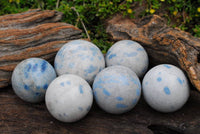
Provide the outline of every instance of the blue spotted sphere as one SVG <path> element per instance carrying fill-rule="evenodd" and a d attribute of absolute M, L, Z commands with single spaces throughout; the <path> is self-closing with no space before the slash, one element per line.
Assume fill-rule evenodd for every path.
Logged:
<path fill-rule="evenodd" d="M 53 117 L 60 121 L 69 123 L 71 122 L 75 122 L 81 119 L 86 116 L 88 112 L 89 112 L 93 102 L 93 97 L 92 90 L 90 86 L 84 79 L 79 76 L 72 74 L 65 74 L 58 77 L 54 80 L 52 82 L 49 86 L 46 93 L 45 98 L 46 105 L 48 110 Z"/>
<path fill-rule="evenodd" d="M 103 110 L 109 113 L 116 114 L 121 114 L 131 110 L 131 109 L 135 107 L 135 106 L 139 100 L 141 95 L 141 86 L 140 81 L 136 74 L 130 69 L 126 67 L 117 65 L 118 66 L 111 66 L 106 68 L 99 73 L 96 77 L 93 84 L 93 91 L 96 102 Z"/>
<path fill-rule="evenodd" d="M 148 68 L 149 63 L 148 56 L 144 48 L 138 43 L 134 41 L 130 40 L 122 40 L 117 42 L 116 42 L 108 51 L 106 55 L 106 65 L 109 66 L 116 65 L 120 65 L 125 66 L 129 68 L 136 73 L 138 77 L 142 77 L 144 75 Z"/>
<path fill-rule="evenodd" d="M 51 82 L 52 81 L 56 78 L 56 73 L 54 69 L 46 60 L 39 58 L 30 58 L 25 60 L 24 60 L 17 65 L 13 71 L 11 81 L 13 89 L 17 96 L 18 96 L 23 100 L 28 102 L 35 103 L 43 101 L 45 97 L 46 90 Z"/>
<path fill-rule="evenodd" d="M 189 97 L 189 86 L 188 81 L 185 75 L 182 70 L 177 67 L 173 65 L 167 64 L 163 64 L 156 66 L 147 72 L 143 79 L 142 86 L 144 98 L 149 105 L 154 109 L 161 112 L 165 112 L 165 113 L 177 111 L 179 109 L 185 104 Z"/>
<path fill-rule="evenodd" d="M 58 52 L 55 58 L 55 62 L 54 63 L 55 69 L 58 75 L 67 74 L 74 74 L 79 76 L 85 79 L 88 83 L 92 84 L 93 81 L 97 73 L 99 73 L 104 67 L 105 69 L 105 62 L 104 57 L 102 53 L 99 48 L 92 43 L 84 40 L 74 40 L 70 42 L 65 44 Z"/>

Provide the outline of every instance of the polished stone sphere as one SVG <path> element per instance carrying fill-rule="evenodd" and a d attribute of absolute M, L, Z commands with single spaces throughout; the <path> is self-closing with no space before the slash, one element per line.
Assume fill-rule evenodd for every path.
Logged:
<path fill-rule="evenodd" d="M 96 77 L 93 84 L 93 89 L 94 97 L 96 101 L 100 108 L 109 113 L 116 114 L 121 114 L 131 110 L 131 109 L 135 107 L 135 106 L 139 100 L 141 95 L 141 86 L 140 81 L 136 74 L 130 69 L 126 67 L 122 66 L 110 66 L 101 71 Z"/>
<path fill-rule="evenodd" d="M 145 76 L 144 77 L 142 84 L 143 94 L 146 101 L 152 108 L 158 111 L 167 113 L 176 111 L 182 107 L 185 104 L 189 97 L 189 86 L 187 78 L 181 69 L 173 65 L 167 64 L 163 64 L 156 66 L 147 72 Z"/>
<path fill-rule="evenodd" d="M 92 43 L 88 41 L 82 40 L 74 40 L 70 42 L 65 44 L 58 52 L 55 58 L 55 62 L 54 63 L 55 69 L 58 75 L 67 74 L 73 74 L 78 75 L 85 79 L 85 80 L 91 84 L 92 84 L 93 81 L 97 73 L 99 73 L 105 66 L 105 62 L 104 57 L 102 53 L 99 48 Z"/>
<path fill-rule="evenodd" d="M 24 60 L 17 65 L 14 70 L 12 74 L 12 78 L 11 80 L 13 89 L 17 96 L 18 96 L 23 100 L 29 102 L 35 103 L 36 102 L 40 102 L 44 100 L 44 95 L 45 97 L 46 90 L 51 82 L 52 81 L 56 78 L 56 73 L 54 69 L 46 60 L 39 58 L 31 58 Z"/>
<path fill-rule="evenodd" d="M 138 77 L 142 77 L 145 73 L 147 71 L 149 62 L 147 53 L 146 52 L 144 48 L 138 43 L 134 41 L 130 40 L 122 40 L 117 42 L 108 50 L 108 51 L 106 55 L 106 65 L 109 66 L 118 65 L 122 65 L 128 67 L 137 74 Z"/>
<path fill-rule="evenodd" d="M 93 98 L 92 90 L 89 84 L 82 78 L 76 75 L 70 74 L 65 74 L 56 78 L 49 86 L 46 93 L 45 100 L 47 108 L 51 115 L 57 119 L 63 122 L 68 122 L 68 123 L 77 121 L 81 119 L 85 116 L 86 116 L 92 106 Z"/>

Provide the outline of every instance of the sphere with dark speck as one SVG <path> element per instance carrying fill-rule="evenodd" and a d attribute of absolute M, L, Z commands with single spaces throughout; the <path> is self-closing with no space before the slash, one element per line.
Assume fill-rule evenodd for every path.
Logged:
<path fill-rule="evenodd" d="M 106 55 L 106 64 L 107 66 L 120 65 L 125 66 L 129 68 L 136 73 L 138 77 L 142 77 L 144 75 L 148 68 L 149 62 L 147 53 L 143 47 L 138 43 L 134 41 L 130 40 L 121 40 L 112 45 L 112 46 L 108 51 Z"/>
<path fill-rule="evenodd" d="M 74 40 L 65 44 L 58 52 L 55 58 L 54 66 L 56 71 L 58 75 L 67 74 L 74 74 L 79 76 L 83 78 L 90 84 L 92 84 L 95 77 L 97 73 L 98 73 L 103 69 L 105 68 L 105 61 L 104 57 L 102 53 L 98 47 L 92 43 L 88 41 L 82 40 Z"/>
<path fill-rule="evenodd" d="M 144 98 L 149 105 L 154 109 L 160 112 L 162 112 L 167 113 L 176 111 L 180 109 L 187 101 L 189 97 L 189 86 L 187 78 L 181 69 L 173 65 L 167 64 L 162 64 L 152 68 L 152 69 L 148 71 L 144 77 L 142 82 L 142 86 Z"/>
<path fill-rule="evenodd" d="M 109 113 L 116 114 L 121 114 L 129 111 L 133 108 L 135 107 L 139 100 L 141 95 L 141 84 L 139 79 L 135 73 L 130 69 L 126 67 L 122 66 L 110 66 L 101 71 L 96 77 L 93 84 L 93 91 L 94 97 L 96 101 L 100 108 Z"/>
<path fill-rule="evenodd" d="M 55 118 L 60 121 L 69 123 L 71 122 L 75 122 L 81 119 L 86 116 L 88 112 L 89 112 L 93 102 L 93 97 L 92 90 L 90 86 L 84 79 L 79 76 L 72 74 L 65 74 L 56 78 L 49 86 L 46 93 L 45 100 L 47 108 L 51 115 Z"/>
<path fill-rule="evenodd" d="M 56 78 L 56 73 L 54 69 L 51 64 L 49 64 L 46 60 L 39 58 L 31 58 L 24 60 L 17 65 L 13 71 L 11 81 L 13 89 L 17 96 L 21 98 L 23 100 L 28 102 L 35 103 L 39 102 L 44 101 L 46 90 L 51 82 Z"/>

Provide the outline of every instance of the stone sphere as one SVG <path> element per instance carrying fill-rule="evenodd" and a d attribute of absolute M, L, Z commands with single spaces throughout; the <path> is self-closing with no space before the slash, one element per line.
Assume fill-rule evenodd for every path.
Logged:
<path fill-rule="evenodd" d="M 65 44 L 58 52 L 55 58 L 55 62 L 54 63 L 55 69 L 58 75 L 67 74 L 74 74 L 80 76 L 85 79 L 88 83 L 92 84 L 93 81 L 97 73 L 101 71 L 104 67 L 105 69 L 105 62 L 104 57 L 102 53 L 99 48 L 92 43 L 84 40 L 75 40 Z"/>
<path fill-rule="evenodd" d="M 92 105 L 93 99 L 92 89 L 91 88 L 89 84 L 82 78 L 76 75 L 70 74 L 65 74 L 56 78 L 49 86 L 46 93 L 45 100 L 47 108 L 51 115 L 58 120 L 59 120 L 63 122 L 68 122 L 68 123 L 77 121 L 84 117 L 89 111 Z"/>
<path fill-rule="evenodd" d="M 33 103 L 40 102 L 44 100 L 45 96 L 46 90 L 51 82 L 52 81 L 56 78 L 56 73 L 54 69 L 46 60 L 39 58 L 31 58 L 24 60 L 17 65 L 12 74 L 11 82 L 12 84 L 13 89 L 17 96 L 19 96 L 22 100 Z"/>
<path fill-rule="evenodd" d="M 189 86 L 188 81 L 185 75 L 182 70 L 181 70 L 177 67 L 173 65 L 167 64 L 162 64 L 157 66 L 156 66 L 147 72 L 145 76 L 144 77 L 142 84 L 144 98 L 149 105 L 156 110 L 162 112 L 173 112 L 179 109 L 185 104 L 188 99 L 189 95 Z"/>
<path fill-rule="evenodd" d="M 116 42 L 108 51 L 106 55 L 106 65 L 109 66 L 116 65 L 120 65 L 125 66 L 129 68 L 136 73 L 138 77 L 142 77 L 145 73 L 147 71 L 149 62 L 147 53 L 146 52 L 144 48 L 138 43 L 134 41 L 128 40 L 123 40 Z"/>
<path fill-rule="evenodd" d="M 140 81 L 136 74 L 130 69 L 126 67 L 116 65 L 118 66 L 111 66 L 106 68 L 99 73 L 96 77 L 93 84 L 93 89 L 94 97 L 98 105 L 105 111 L 109 113 L 116 114 L 121 114 L 126 112 L 130 110 L 136 105 L 140 98 L 141 94 L 141 86 Z"/>

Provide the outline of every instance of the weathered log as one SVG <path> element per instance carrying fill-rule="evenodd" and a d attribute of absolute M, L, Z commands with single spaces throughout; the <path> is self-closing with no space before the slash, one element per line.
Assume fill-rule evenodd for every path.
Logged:
<path fill-rule="evenodd" d="M 74 39 L 81 39 L 81 30 L 77 28 L 72 25 L 64 23 L 58 23 L 57 21 L 61 20 L 61 13 L 54 11 L 31 10 L 26 12 L 18 14 L 1 16 L 0 19 L 0 88 L 7 86 L 9 83 L 12 71 L 19 62 L 25 59 L 32 57 L 38 57 L 43 58 L 49 61 L 53 60 L 56 53 L 64 43 Z"/>
<path fill-rule="evenodd" d="M 146 49 L 150 59 L 150 63 L 154 65 L 164 63 L 168 63 L 176 65 L 180 67 L 185 71 L 191 82 L 196 88 L 200 91 L 200 54 L 199 55 L 200 49 L 200 38 L 197 38 L 188 33 L 181 30 L 177 28 L 170 28 L 162 18 L 156 15 L 144 17 L 143 19 L 137 20 L 122 17 L 121 15 L 117 15 L 108 21 L 107 32 L 113 36 L 111 37 L 115 40 L 130 39 L 139 42 Z"/>
<path fill-rule="evenodd" d="M 14 28 L 21 29 L 25 28 L 32 27 L 42 24 L 47 23 L 57 22 L 61 20 L 63 14 L 60 12 L 59 12 L 52 10 L 46 10 L 42 11 L 41 9 L 33 9 L 25 12 L 16 14 L 12 14 L 1 16 L 0 17 L 0 30 L 2 30 Z"/>

